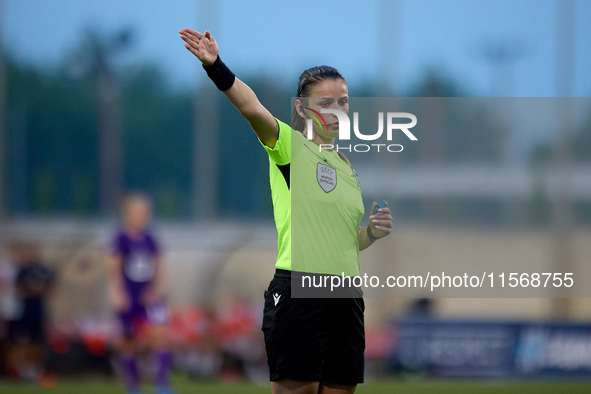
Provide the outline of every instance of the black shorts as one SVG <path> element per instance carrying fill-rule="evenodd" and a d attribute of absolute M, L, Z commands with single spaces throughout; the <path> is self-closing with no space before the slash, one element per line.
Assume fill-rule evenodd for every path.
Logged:
<path fill-rule="evenodd" d="M 40 296 L 23 300 L 23 309 L 22 314 L 19 319 L 10 321 L 8 324 L 8 330 L 7 334 L 9 341 L 13 342 L 18 341 L 23 341 L 35 343 L 43 343 L 45 339 L 45 332 L 44 328 L 45 312 L 44 301 Z"/>
<path fill-rule="evenodd" d="M 364 320 L 364 298 L 291 298 L 291 288 L 290 271 L 278 270 L 265 293 L 265 304 L 262 328 L 264 335 L 270 373 L 270 380 L 275 381 L 284 378 L 303 381 L 328 382 L 343 384 L 355 384 L 364 382 L 364 357 L 365 343 Z"/>

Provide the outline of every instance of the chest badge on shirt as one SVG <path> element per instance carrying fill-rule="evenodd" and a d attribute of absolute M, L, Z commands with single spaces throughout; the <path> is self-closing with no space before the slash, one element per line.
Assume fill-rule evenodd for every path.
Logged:
<path fill-rule="evenodd" d="M 337 184 L 337 174 L 336 169 L 325 164 L 319 162 L 317 165 L 317 180 L 321 188 L 327 193 L 328 193 L 335 189 Z"/>

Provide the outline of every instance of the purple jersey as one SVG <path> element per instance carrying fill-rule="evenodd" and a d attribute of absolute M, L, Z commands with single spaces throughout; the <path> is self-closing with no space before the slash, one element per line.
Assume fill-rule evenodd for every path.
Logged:
<path fill-rule="evenodd" d="M 121 265 L 125 288 L 133 304 L 143 304 L 142 299 L 143 291 L 153 282 L 156 269 L 156 261 L 159 254 L 157 245 L 152 235 L 147 231 L 143 233 L 138 237 L 131 237 L 124 231 L 120 231 L 114 240 L 112 252 L 121 256 L 122 260 Z"/>

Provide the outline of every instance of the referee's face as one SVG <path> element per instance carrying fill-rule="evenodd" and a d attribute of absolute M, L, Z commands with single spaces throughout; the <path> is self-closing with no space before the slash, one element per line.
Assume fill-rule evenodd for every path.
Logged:
<path fill-rule="evenodd" d="M 309 107 L 319 112 L 323 109 L 336 109 L 348 114 L 349 110 L 348 95 L 348 90 L 346 82 L 341 79 L 331 79 L 322 81 L 313 86 L 308 102 Z M 324 139 L 331 140 L 338 136 L 339 132 L 339 127 L 338 118 L 333 114 L 327 113 L 323 115 L 328 127 L 328 131 L 324 126 L 320 127 L 318 124 L 314 123 L 314 131 Z"/>

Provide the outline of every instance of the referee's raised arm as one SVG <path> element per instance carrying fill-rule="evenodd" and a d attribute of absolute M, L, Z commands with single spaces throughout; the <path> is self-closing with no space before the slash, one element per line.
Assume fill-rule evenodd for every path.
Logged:
<path fill-rule="evenodd" d="M 191 29 L 185 28 L 179 31 L 180 36 L 185 42 L 185 47 L 201 61 L 208 75 L 217 86 L 247 120 L 261 141 L 270 148 L 274 148 L 278 138 L 279 127 L 276 120 L 266 108 L 261 104 L 253 91 L 246 84 L 239 80 L 219 58 L 219 46 L 208 30 L 204 34 Z"/>

